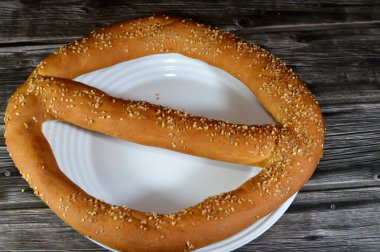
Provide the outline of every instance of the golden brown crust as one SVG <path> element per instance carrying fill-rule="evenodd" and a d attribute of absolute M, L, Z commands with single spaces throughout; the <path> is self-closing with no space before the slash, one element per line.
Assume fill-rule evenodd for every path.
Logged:
<path fill-rule="evenodd" d="M 113 248 L 124 251 L 170 251 L 193 250 L 226 238 L 247 227 L 272 211 L 303 186 L 315 169 L 323 153 L 324 125 L 318 104 L 305 85 L 277 58 L 255 45 L 241 40 L 228 33 L 186 20 L 167 17 L 151 17 L 118 23 L 99 30 L 62 48 L 44 60 L 21 87 L 11 97 L 6 112 L 6 144 L 15 164 L 34 190 L 57 215 L 79 232 Z M 89 196 L 66 177 L 60 170 L 48 143 L 41 132 L 42 122 L 52 119 L 66 121 L 91 130 L 139 143 L 224 161 L 259 165 L 264 168 L 259 174 L 246 182 L 236 190 L 212 197 L 190 208 L 171 214 L 146 213 L 119 206 L 113 206 Z M 144 102 L 125 101 L 111 97 L 100 91 L 77 82 L 70 80 L 84 73 L 143 56 L 169 52 L 178 53 L 207 62 L 228 72 L 246 84 L 279 124 L 257 126 L 237 125 L 195 116 Z"/>

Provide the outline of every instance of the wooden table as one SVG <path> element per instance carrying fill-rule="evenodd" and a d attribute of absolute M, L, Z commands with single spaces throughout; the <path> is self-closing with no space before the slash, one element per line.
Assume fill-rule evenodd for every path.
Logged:
<path fill-rule="evenodd" d="M 320 103 L 326 122 L 327 131 L 324 157 L 310 181 L 305 185 L 288 211 L 274 226 L 260 237 L 237 251 L 360 251 L 380 251 L 380 2 L 360 0 L 344 1 L 268 1 L 243 3 L 247 1 L 199 1 L 195 2 L 173 1 L 166 3 L 131 1 L 107 1 L 89 0 L 41 1 L 23 0 L 19 1 L 1 0 L 0 8 L 0 117 L 4 116 L 7 99 L 26 78 L 39 61 L 62 45 L 80 37 L 94 29 L 116 21 L 156 13 L 188 17 L 207 24 L 218 26 L 248 40 L 256 42 L 284 60 L 308 85 Z M 0 251 L 19 250 L 78 250 L 82 251 L 101 250 L 98 246 L 78 234 L 56 217 L 44 203 L 34 195 L 15 167 L 5 147 L 3 117 L 0 126 Z"/>

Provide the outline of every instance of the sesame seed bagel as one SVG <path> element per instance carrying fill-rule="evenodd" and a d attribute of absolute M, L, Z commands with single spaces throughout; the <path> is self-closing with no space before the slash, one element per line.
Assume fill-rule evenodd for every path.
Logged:
<path fill-rule="evenodd" d="M 35 192 L 59 217 L 80 233 L 112 248 L 122 251 L 181 251 L 197 249 L 224 239 L 249 226 L 275 209 L 303 186 L 315 169 L 322 155 L 324 136 L 324 122 L 317 102 L 304 83 L 276 57 L 252 43 L 244 41 L 227 32 L 191 21 L 163 16 L 156 16 L 117 23 L 93 32 L 87 36 L 61 48 L 41 62 L 25 82 L 10 98 L 5 114 L 5 134 L 7 147 L 16 165 Z M 196 205 L 171 214 L 161 214 L 139 211 L 123 206 L 112 205 L 89 195 L 76 185 L 61 172 L 51 149 L 42 132 L 42 123 L 49 120 L 61 120 L 94 131 L 141 144 L 159 147 L 216 160 L 260 166 L 262 171 L 235 190 L 208 198 Z M 177 53 L 200 60 L 226 71 L 245 84 L 278 122 L 274 125 L 244 125 L 209 119 L 141 101 L 124 100 L 112 97 L 102 91 L 72 80 L 79 75 L 126 61 L 157 53 Z"/>

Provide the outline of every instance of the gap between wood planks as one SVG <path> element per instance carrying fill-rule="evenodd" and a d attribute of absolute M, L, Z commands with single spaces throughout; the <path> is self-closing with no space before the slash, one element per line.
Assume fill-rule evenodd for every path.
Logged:
<path fill-rule="evenodd" d="M 229 31 L 235 33 L 238 35 L 248 34 L 255 33 L 255 34 L 260 33 L 288 32 L 297 31 L 311 31 L 342 29 L 347 29 L 370 28 L 376 28 L 380 25 L 380 21 L 363 21 L 361 22 L 354 22 L 348 23 L 344 22 L 330 23 L 317 23 L 313 24 L 283 25 L 268 26 L 262 27 L 252 27 L 233 30 Z"/>

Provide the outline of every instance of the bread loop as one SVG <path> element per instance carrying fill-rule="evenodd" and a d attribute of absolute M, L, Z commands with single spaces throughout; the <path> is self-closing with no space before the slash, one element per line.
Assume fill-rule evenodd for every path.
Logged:
<path fill-rule="evenodd" d="M 126 21 L 103 28 L 62 48 L 42 61 L 25 82 L 12 96 L 8 104 L 5 117 L 6 144 L 15 164 L 38 196 L 63 220 L 82 234 L 110 247 L 124 251 L 174 251 L 193 250 L 224 239 L 249 226 L 275 209 L 303 186 L 315 169 L 322 155 L 324 136 L 324 123 L 318 104 L 304 83 L 278 59 L 254 44 L 241 40 L 229 33 L 187 20 L 159 16 Z M 155 146 L 212 159 L 251 165 L 257 165 L 263 168 L 261 172 L 233 191 L 210 197 L 196 205 L 172 214 L 161 214 L 141 212 L 124 206 L 114 206 L 90 196 L 72 182 L 60 171 L 51 149 L 41 130 L 42 123 L 49 120 L 59 120 L 108 135 L 146 145 Z M 277 121 L 277 125 L 242 125 L 213 120 L 141 101 L 124 100 L 112 97 L 99 90 L 72 80 L 79 75 L 125 61 L 157 53 L 177 53 L 203 61 L 226 71 L 245 84 Z"/>

